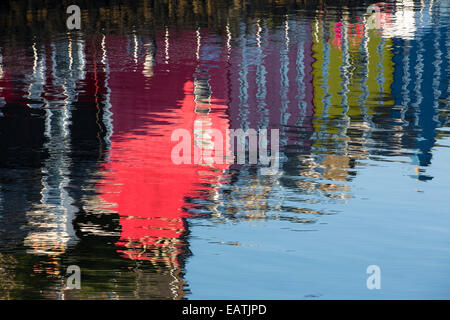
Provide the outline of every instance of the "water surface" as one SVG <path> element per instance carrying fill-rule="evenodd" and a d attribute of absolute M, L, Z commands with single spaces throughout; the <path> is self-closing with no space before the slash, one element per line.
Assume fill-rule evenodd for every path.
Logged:
<path fill-rule="evenodd" d="M 2 5 L 0 23 L 4 31 L 0 37 L 0 287 L 1 299 L 450 299 L 450 227 L 448 162 L 450 157 L 449 98 L 449 4 L 445 1 L 400 0 L 377 3 L 379 28 L 371 28 L 366 11 L 372 1 L 338 5 L 284 1 L 277 5 L 267 2 L 217 1 L 206 5 L 198 1 L 111 2 L 109 6 L 82 1 L 82 30 L 66 30 L 65 2 L 46 7 L 37 1 L 22 6 L 13 1 Z M 216 129 L 226 135 L 228 129 L 278 129 L 280 133 L 280 166 L 276 175 L 261 175 L 261 166 L 211 163 L 175 165 L 170 155 L 175 144 L 170 137 L 177 128 L 192 132 L 192 146 L 211 144 L 207 136 L 193 134 L 198 126 Z M 381 290 L 368 290 L 366 268 L 372 264 L 381 268 Z M 81 289 L 66 288 L 67 269 L 72 264 L 81 268 Z"/>

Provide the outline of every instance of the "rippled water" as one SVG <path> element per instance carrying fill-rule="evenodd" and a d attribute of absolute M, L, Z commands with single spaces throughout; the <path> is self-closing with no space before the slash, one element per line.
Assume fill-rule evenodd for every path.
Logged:
<path fill-rule="evenodd" d="M 168 1 L 116 2 L 103 6 L 81 1 L 82 25 L 79 31 L 65 30 L 65 2 L 46 7 L 35 1 L 22 6 L 12 1 L 1 5 L 0 74 L 0 299 L 318 299 L 450 298 L 450 226 L 448 162 L 450 158 L 449 99 L 449 2 L 399 0 L 376 4 L 381 11 L 375 16 L 382 29 L 370 28 L 366 9 L 372 2 L 337 6 L 287 1 L 276 5 L 262 1 L 235 2 Z M 279 171 L 272 175 L 261 175 L 261 165 L 215 164 L 174 164 L 170 155 L 175 144 L 170 137 L 177 128 L 194 133 L 199 125 L 227 134 L 227 129 L 279 129 L 280 138 Z M 366 285 L 368 265 L 378 265 L 381 270 L 381 289 L 369 290 Z M 67 289 L 67 266 L 76 264 L 81 270 L 81 289 Z M 210 138 L 193 134 L 191 146 L 212 143 Z"/>

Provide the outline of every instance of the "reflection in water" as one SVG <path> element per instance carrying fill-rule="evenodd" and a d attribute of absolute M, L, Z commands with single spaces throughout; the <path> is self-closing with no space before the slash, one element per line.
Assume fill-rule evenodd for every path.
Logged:
<path fill-rule="evenodd" d="M 287 1 L 284 7 L 257 4 L 245 7 L 239 0 L 222 7 L 195 1 L 191 7 L 182 1 L 173 16 L 174 4 L 142 1 L 122 6 L 97 7 L 89 5 L 83 15 L 83 29 L 72 33 L 59 29 L 55 15 L 45 25 L 46 34 L 5 33 L 0 40 L 0 262 L 0 298 L 101 299 L 175 299 L 190 298 L 192 284 L 186 274 L 186 263 L 196 257 L 190 242 L 197 237 L 191 226 L 215 227 L 261 222 L 271 228 L 288 222 L 273 237 L 280 237 L 297 223 L 305 226 L 305 232 L 323 216 L 342 212 L 366 185 L 355 181 L 365 166 L 386 166 L 399 162 L 412 178 L 427 182 L 435 177 L 426 171 L 433 163 L 433 150 L 438 142 L 448 137 L 448 92 L 448 7 L 439 1 L 397 1 L 378 4 L 381 30 L 369 28 L 366 5 L 356 8 L 327 6 L 317 10 Z M 272 176 L 261 175 L 257 165 L 215 164 L 209 152 L 218 143 L 206 129 L 218 129 L 228 141 L 227 129 L 280 129 L 280 171 Z M 186 129 L 192 133 L 191 147 L 205 155 L 198 164 L 175 165 L 171 159 L 173 130 Z M 32 27 L 51 14 L 55 9 L 9 10 L 1 14 L 9 19 L 5 28 L 14 28 L 12 17 Z M 79 265 L 83 273 L 82 290 L 65 289 L 65 269 L 72 264 Z"/>

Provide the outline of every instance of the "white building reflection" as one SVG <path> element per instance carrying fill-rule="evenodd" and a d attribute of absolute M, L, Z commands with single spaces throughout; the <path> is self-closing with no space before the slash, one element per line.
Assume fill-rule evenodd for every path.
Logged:
<path fill-rule="evenodd" d="M 69 35 L 68 40 L 42 47 L 39 51 L 33 46 L 35 59 L 32 85 L 30 89 L 30 97 L 36 99 L 43 98 L 46 105 L 45 110 L 45 134 L 47 141 L 44 146 L 48 151 L 49 157 L 45 162 L 42 171 L 42 186 L 43 184 L 41 203 L 33 210 L 27 213 L 29 224 L 32 228 L 24 241 L 29 253 L 41 255 L 57 256 L 65 252 L 69 246 L 74 245 L 77 240 L 73 226 L 73 221 L 78 210 L 73 204 L 73 200 L 67 191 L 70 183 L 71 149 L 71 141 L 69 127 L 71 116 L 71 106 L 76 100 L 76 81 L 84 79 L 85 73 L 83 69 L 85 65 L 84 49 L 83 41 L 74 41 Z M 48 98 L 44 90 L 55 92 Z"/>

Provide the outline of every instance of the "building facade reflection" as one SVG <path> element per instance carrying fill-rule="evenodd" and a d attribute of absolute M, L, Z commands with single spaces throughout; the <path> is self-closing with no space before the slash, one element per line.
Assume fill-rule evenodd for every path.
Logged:
<path fill-rule="evenodd" d="M 148 298 L 183 299 L 190 291 L 184 277 L 186 260 L 189 255 L 190 223 L 196 219 L 213 219 L 224 222 L 246 220 L 286 220 L 302 223 L 314 223 L 318 214 L 327 214 L 326 204 L 349 199 L 352 195 L 351 183 L 358 171 L 358 163 L 367 159 L 396 161 L 397 157 L 410 156 L 416 169 L 412 177 L 425 181 L 433 178 L 425 172 L 432 161 L 432 151 L 439 136 L 447 134 L 437 129 L 447 122 L 442 97 L 448 96 L 448 34 L 443 34 L 437 2 L 427 1 L 419 4 L 404 0 L 380 5 L 383 10 L 380 30 L 369 29 L 362 9 L 356 14 L 345 7 L 314 11 L 310 18 L 295 10 L 268 18 L 258 14 L 257 6 L 248 9 L 242 1 L 235 1 L 223 12 L 210 3 L 194 1 L 192 5 L 143 1 L 120 9 L 117 5 L 92 9 L 83 16 L 85 23 L 101 12 L 99 27 L 76 33 L 59 32 L 56 38 L 13 39 L 0 49 L 0 138 L 1 144 L 0 167 L 0 260 L 9 270 L 0 272 L 0 284 L 8 291 L 7 298 L 21 285 L 21 278 L 13 275 L 31 274 L 47 285 L 29 297 L 66 298 Z M 225 133 L 227 129 L 280 129 L 280 173 L 269 177 L 260 176 L 258 166 L 217 164 L 211 158 L 202 158 L 202 164 L 175 165 L 171 158 L 171 133 L 180 127 L 192 133 L 192 149 L 212 150 L 216 141 L 207 133 L 209 128 Z M 64 269 L 71 263 L 79 264 L 86 273 L 83 289 L 78 292 L 65 290 Z M 129 25 L 126 17 L 148 28 L 148 21 L 159 13 L 166 19 L 165 24 L 147 29 Z M 30 24 L 44 21 L 45 10 L 30 16 Z M 26 258 L 10 254 L 15 250 L 26 252 Z"/>

